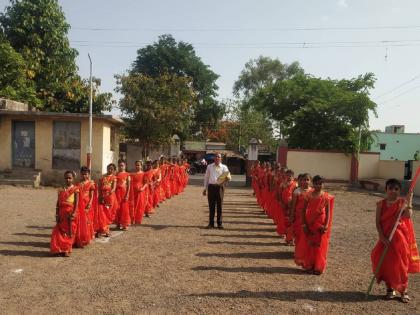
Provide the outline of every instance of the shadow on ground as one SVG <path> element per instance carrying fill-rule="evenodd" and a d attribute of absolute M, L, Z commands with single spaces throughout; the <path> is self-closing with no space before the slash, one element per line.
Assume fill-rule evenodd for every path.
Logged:
<path fill-rule="evenodd" d="M 50 244 L 49 242 L 26 242 L 8 241 L 2 241 L 0 244 L 10 245 L 19 246 L 35 247 L 42 248 L 49 248 Z"/>
<path fill-rule="evenodd" d="M 240 259 L 244 258 L 249 259 L 293 259 L 294 257 L 294 253 L 292 252 L 249 252 L 247 253 L 200 253 L 196 254 L 196 256 L 201 257 L 208 257 L 231 258 L 238 258 Z"/>
<path fill-rule="evenodd" d="M 282 246 L 286 245 L 284 243 L 276 242 L 267 243 L 255 242 L 241 242 L 223 241 L 209 241 L 208 244 L 217 245 L 228 245 L 247 246 Z"/>
<path fill-rule="evenodd" d="M 197 271 L 219 271 L 233 273 L 251 273 L 272 274 L 276 274 L 301 275 L 308 275 L 304 270 L 296 268 L 284 267 L 232 267 L 210 266 L 198 266 L 191 269 Z"/>
<path fill-rule="evenodd" d="M 50 251 L 41 251 L 17 250 L 0 250 L 0 256 L 18 256 L 37 257 L 54 257 L 48 252 Z"/>
<path fill-rule="evenodd" d="M 353 303 L 375 301 L 379 299 L 383 299 L 383 297 L 378 295 L 370 296 L 366 301 L 365 293 L 356 291 L 326 291 L 322 292 L 314 291 L 281 291 L 277 292 L 271 291 L 256 292 L 243 290 L 236 292 L 217 292 L 189 295 L 196 297 L 206 297 L 229 298 L 261 298 L 272 299 L 295 302 L 299 300 L 305 300 L 334 302 Z"/>

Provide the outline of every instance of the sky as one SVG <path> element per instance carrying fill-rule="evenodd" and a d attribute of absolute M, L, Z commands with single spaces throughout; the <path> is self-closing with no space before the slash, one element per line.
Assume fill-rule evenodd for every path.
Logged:
<path fill-rule="evenodd" d="M 383 129 L 389 125 L 406 125 L 406 132 L 420 133 L 419 113 L 420 83 L 420 23 L 419 18 L 420 2 L 416 0 L 253 0 L 164 0 L 160 1 L 132 0 L 59 0 L 71 29 L 69 35 L 71 45 L 79 51 L 77 62 L 82 77 L 89 77 L 89 64 L 88 53 L 92 55 L 94 76 L 101 78 L 103 91 L 114 91 L 116 85 L 114 75 L 126 72 L 136 57 L 137 50 L 156 41 L 159 35 L 172 34 L 177 41 L 181 40 L 192 44 L 198 56 L 218 75 L 219 99 L 232 98 L 232 88 L 246 62 L 261 55 L 279 59 L 283 63 L 299 62 L 306 72 L 320 78 L 349 79 L 368 72 L 373 72 L 377 78 L 375 89 L 371 91 L 371 97 L 378 105 L 378 118 L 371 114 L 370 124 L 372 129 Z M 0 0 L 0 11 L 4 10 L 9 0 Z"/>

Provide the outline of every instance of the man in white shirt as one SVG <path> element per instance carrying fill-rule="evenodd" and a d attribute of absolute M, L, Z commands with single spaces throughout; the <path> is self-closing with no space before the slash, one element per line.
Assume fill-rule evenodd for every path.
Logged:
<path fill-rule="evenodd" d="M 223 229 L 222 218 L 222 205 L 224 194 L 225 185 L 231 178 L 229 171 L 226 165 L 221 164 L 221 154 L 217 153 L 215 156 L 215 160 L 213 164 L 208 165 L 206 171 L 204 179 L 204 188 L 203 195 L 208 197 L 209 211 L 209 224 L 206 228 L 214 228 L 214 218 L 217 205 L 217 225 L 219 229 Z"/>

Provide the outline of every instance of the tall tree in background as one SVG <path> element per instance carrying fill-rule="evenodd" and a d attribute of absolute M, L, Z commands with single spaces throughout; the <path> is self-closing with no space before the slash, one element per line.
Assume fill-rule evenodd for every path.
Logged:
<path fill-rule="evenodd" d="M 12 99 L 18 101 L 28 101 L 34 104 L 39 104 L 40 102 L 36 95 L 35 87 L 32 81 L 28 78 L 27 74 L 25 61 L 21 55 L 13 49 L 13 48 L 0 32 L 0 97 Z"/>
<path fill-rule="evenodd" d="M 7 64 L 0 63 L 0 72 L 9 71 L 13 68 L 27 79 L 28 85 L 37 94 L 27 92 L 26 87 L 22 87 L 22 81 L 14 92 L 3 93 L 5 96 L 22 101 L 27 102 L 32 106 L 40 110 L 49 111 L 88 112 L 89 84 L 78 76 L 76 62 L 77 51 L 71 47 L 67 36 L 70 26 L 66 21 L 64 14 L 57 0 L 11 0 L 10 4 L 0 16 L 0 27 L 3 38 L 10 46 L 2 45 L 3 55 L 8 54 L 11 62 Z M 100 113 L 105 110 L 110 110 L 112 102 L 110 93 L 100 94 L 99 89 L 100 81 L 96 80 L 94 92 L 94 113 Z M 11 46 L 15 52 L 10 51 Z"/>
<path fill-rule="evenodd" d="M 143 146 L 147 149 L 153 144 L 158 144 L 169 143 L 173 134 L 182 134 L 189 129 L 192 122 L 193 114 L 193 105 L 196 100 L 196 95 L 191 85 L 191 80 L 187 77 L 181 77 L 171 74 L 163 74 L 156 77 L 153 77 L 138 73 L 133 73 L 128 75 L 117 76 L 117 91 L 123 95 L 119 105 L 126 118 L 128 131 L 131 138 L 138 139 Z"/>
<path fill-rule="evenodd" d="M 219 103 L 216 99 L 218 87 L 216 83 L 218 76 L 206 65 L 202 61 L 196 54 L 192 45 L 181 41 L 177 42 L 171 35 L 163 35 L 154 43 L 138 50 L 136 59 L 132 66 L 131 73 L 138 73 L 157 78 L 166 73 L 180 77 L 190 78 L 193 90 L 197 96 L 196 101 L 193 105 L 193 119 L 194 123 L 191 126 L 191 135 L 201 131 L 207 127 L 214 127 L 223 115 L 224 111 L 223 105 Z"/>
<path fill-rule="evenodd" d="M 75 61 L 77 51 L 71 48 L 67 36 L 70 27 L 65 18 L 64 14 L 56 0 L 11 0 L 4 13 L 0 15 L 0 22 L 5 36 L 15 50 L 20 53 L 25 61 L 30 78 L 34 80 L 38 97 L 43 103 L 43 110 L 62 110 L 63 102 L 71 88 L 71 84 L 77 73 L 77 67 Z"/>
<path fill-rule="evenodd" d="M 213 141 L 225 142 L 228 149 L 243 152 L 247 149 L 249 141 L 253 138 L 259 139 L 272 150 L 276 149 L 276 141 L 271 122 L 264 113 L 251 108 L 243 108 L 238 100 L 225 100 L 226 114 L 216 130 L 209 131 L 209 139 Z"/>
<path fill-rule="evenodd" d="M 311 149 L 333 149 L 348 152 L 354 152 L 360 149 L 366 149 L 370 141 L 369 124 L 369 112 L 376 114 L 376 104 L 369 97 L 369 90 L 374 87 L 375 78 L 372 72 L 350 80 L 326 80 L 306 75 L 298 75 L 288 80 L 279 81 L 257 91 L 250 101 L 260 111 L 269 113 L 271 119 L 281 123 L 282 131 L 291 147 Z M 361 146 L 359 149 L 359 131 L 362 135 Z"/>
<path fill-rule="evenodd" d="M 234 84 L 233 91 L 236 96 L 246 100 L 255 94 L 260 89 L 271 85 L 279 81 L 286 80 L 291 78 L 299 74 L 303 74 L 304 70 L 300 66 L 298 62 L 294 62 L 290 65 L 281 63 L 278 59 L 273 59 L 269 57 L 260 56 L 256 59 L 252 59 L 246 63 L 244 68 L 241 72 L 238 79 Z"/>

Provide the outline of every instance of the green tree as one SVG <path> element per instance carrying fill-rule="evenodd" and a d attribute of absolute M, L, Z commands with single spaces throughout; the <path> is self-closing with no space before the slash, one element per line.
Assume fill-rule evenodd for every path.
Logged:
<path fill-rule="evenodd" d="M 90 83 L 88 79 L 81 80 L 78 76 L 74 78 L 71 84 L 69 92 L 66 95 L 63 100 L 63 110 L 65 111 L 79 113 L 88 113 L 89 111 L 90 87 Z M 92 104 L 92 110 L 94 114 L 100 114 L 106 111 L 111 111 L 112 107 L 115 105 L 115 101 L 113 99 L 112 93 L 100 93 L 101 79 L 93 77 L 92 80 L 93 91 Z"/>
<path fill-rule="evenodd" d="M 197 96 L 196 101 L 193 105 L 193 119 L 194 123 L 191 126 L 191 135 L 201 131 L 205 128 L 214 127 L 223 115 L 224 111 L 223 105 L 216 100 L 218 86 L 215 84 L 218 77 L 196 54 L 192 45 L 182 41 L 178 42 L 170 35 L 163 35 L 154 43 L 138 50 L 137 57 L 132 66 L 131 73 L 139 73 L 147 76 L 156 78 L 166 73 L 180 77 L 191 78 L 192 87 Z"/>
<path fill-rule="evenodd" d="M 169 143 L 173 134 L 177 134 L 181 136 L 185 136 L 186 131 L 189 130 L 193 115 L 193 105 L 196 101 L 196 95 L 191 85 L 191 79 L 187 77 L 181 77 L 171 74 L 164 74 L 154 77 L 138 73 L 132 73 L 128 75 L 117 76 L 117 91 L 123 95 L 119 105 L 122 112 L 126 117 L 128 133 L 132 138 L 137 139 L 147 148 L 152 144 L 156 144 Z"/>
<path fill-rule="evenodd" d="M 249 141 L 253 138 L 261 140 L 263 144 L 268 146 L 270 149 L 275 150 L 277 142 L 274 136 L 274 133 L 272 121 L 262 112 L 251 108 L 242 108 L 240 101 L 234 100 L 228 100 L 226 103 L 227 110 L 224 119 L 221 124 L 221 129 L 225 128 L 226 130 L 221 134 L 225 134 L 225 139 L 219 139 L 224 141 L 229 149 L 237 151 L 244 151 L 247 149 Z"/>
<path fill-rule="evenodd" d="M 57 0 L 11 0 L 10 4 L 0 16 L 0 22 L 4 35 L 11 45 L 25 60 L 28 77 L 34 81 L 38 98 L 42 100 L 42 104 L 31 104 L 43 110 L 60 111 L 64 109 L 65 97 L 71 89 L 71 84 L 77 74 L 77 67 L 75 61 L 77 51 L 71 48 L 67 36 L 68 31 L 70 27 L 66 20 L 63 12 L 59 5 Z"/>
<path fill-rule="evenodd" d="M 70 47 L 67 35 L 70 27 L 57 0 L 11 0 L 10 4 L 0 16 L 0 42 L 2 42 L 3 57 L 8 56 L 9 63 L 1 63 L 10 77 L 20 72 L 21 80 L 13 80 L 19 89 L 10 84 L 7 93 L 3 90 L 3 96 L 23 101 L 40 110 L 51 111 L 88 112 L 90 89 L 87 80 L 82 80 L 77 73 L 77 68 L 75 60 L 78 51 Z M 100 79 L 94 79 L 93 110 L 95 114 L 110 110 L 113 104 L 111 93 L 99 93 Z M 26 82 L 29 90 L 24 86 L 22 82 Z"/>
<path fill-rule="evenodd" d="M 25 62 L 20 54 L 15 51 L 7 41 L 0 35 L 0 97 L 2 97 L 24 102 L 29 102 L 33 104 L 39 104 L 40 100 L 36 96 L 36 92 L 32 82 L 28 79 L 27 75 Z"/>
<path fill-rule="evenodd" d="M 238 79 L 234 84 L 233 91 L 236 96 L 247 99 L 256 93 L 260 89 L 271 85 L 279 81 L 286 80 L 291 78 L 299 74 L 303 74 L 304 72 L 297 61 L 289 65 L 281 63 L 278 59 L 273 59 L 269 57 L 260 56 L 256 59 L 252 59 L 246 63 L 244 68 L 241 72 Z"/>
<path fill-rule="evenodd" d="M 369 130 L 369 112 L 376 114 L 376 104 L 369 97 L 369 90 L 374 86 L 375 78 L 372 72 L 351 80 L 326 80 L 306 75 L 298 75 L 288 80 L 280 81 L 259 90 L 253 97 L 251 101 L 260 111 L 269 113 L 271 119 L 279 122 L 282 127 L 282 132 L 288 141 L 290 146 L 296 148 L 319 149 L 334 149 L 352 153 L 359 149 L 359 130 L 362 134 L 361 149 L 366 149 L 371 141 Z"/>

